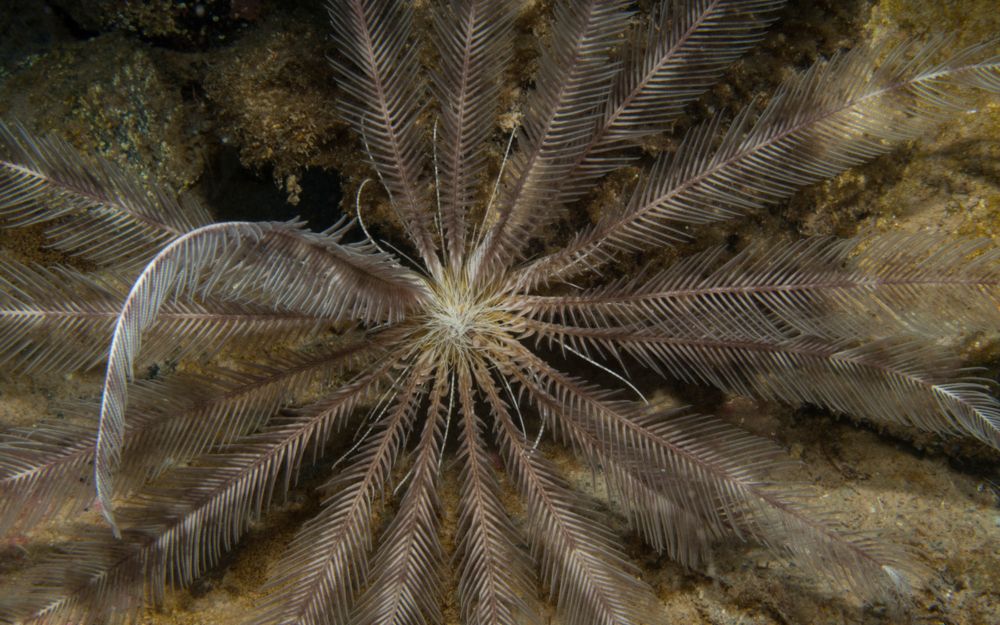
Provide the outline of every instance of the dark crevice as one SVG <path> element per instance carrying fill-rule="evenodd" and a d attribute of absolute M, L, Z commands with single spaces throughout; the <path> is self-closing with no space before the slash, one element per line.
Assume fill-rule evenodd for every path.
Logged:
<path fill-rule="evenodd" d="M 306 221 L 310 229 L 318 231 L 326 229 L 335 223 L 341 215 L 340 204 L 342 195 L 340 177 L 337 173 L 316 169 L 307 170 L 300 180 L 301 190 L 299 203 L 295 205 L 288 203 L 286 191 L 276 187 L 270 172 L 255 172 L 242 166 L 236 148 L 225 148 L 218 151 L 217 156 L 208 167 L 202 183 L 202 192 L 219 221 L 287 221 L 297 216 Z"/>
<path fill-rule="evenodd" d="M 85 27 L 78 22 L 66 11 L 62 7 L 52 3 L 45 3 L 46 11 L 48 11 L 57 18 L 59 22 L 73 38 L 82 41 L 91 39 L 101 35 L 100 31 L 89 29 Z"/>

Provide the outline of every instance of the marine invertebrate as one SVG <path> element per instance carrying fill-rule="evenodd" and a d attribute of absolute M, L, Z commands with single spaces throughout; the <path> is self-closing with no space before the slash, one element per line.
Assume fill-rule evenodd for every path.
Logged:
<path fill-rule="evenodd" d="M 129 274 L 125 279 L 6 263 L 2 354 L 24 368 L 68 368 L 107 361 L 98 424 L 90 430 L 54 425 L 5 433 L 0 453 L 3 526 L 17 528 L 97 500 L 111 529 L 94 530 L 24 577 L 28 585 L 0 604 L 6 619 L 29 622 L 124 620 L 169 582 L 188 583 L 244 532 L 256 515 L 364 406 L 357 439 L 331 477 L 323 507 L 302 529 L 275 570 L 255 623 L 413 623 L 441 621 L 440 469 L 451 431 L 461 469 L 455 548 L 462 619 L 470 623 L 513 623 L 533 619 L 534 562 L 565 623 L 646 623 L 665 619 L 650 588 L 635 575 L 611 531 L 537 447 L 527 411 L 603 475 L 621 510 L 648 542 L 682 562 L 697 564 L 715 538 L 755 539 L 862 594 L 900 593 L 912 573 L 908 560 L 878 539 L 845 532 L 804 499 L 798 487 L 769 479 L 784 457 L 777 447 L 708 416 L 649 407 L 619 369 L 638 364 L 683 380 L 791 402 L 808 402 L 873 420 L 973 436 L 1000 447 L 999 403 L 926 334 L 925 322 L 946 311 L 952 323 L 971 327 L 996 323 L 1000 254 L 988 241 L 953 242 L 937 236 L 813 239 L 776 248 L 702 252 L 662 269 L 608 281 L 600 272 L 620 255 L 682 241 L 689 227 L 732 219 L 873 156 L 967 105 L 970 90 L 1000 91 L 1000 58 L 986 45 L 949 53 L 942 42 L 844 54 L 791 80 L 760 115 L 740 114 L 724 132 L 715 119 L 687 133 L 676 152 L 656 159 L 624 203 L 550 253 L 532 253 L 531 241 L 611 172 L 635 162 L 634 142 L 663 129 L 762 33 L 780 3 L 770 0 L 661 3 L 654 14 L 635 23 L 626 0 L 559 2 L 513 149 L 494 186 L 487 175 L 499 84 L 518 5 L 512 0 L 454 0 L 433 9 L 438 60 L 424 85 L 408 3 L 392 0 L 335 0 L 329 9 L 341 56 L 334 58 L 344 119 L 354 128 L 407 238 L 405 254 L 366 239 L 352 243 L 349 224 L 315 234 L 296 223 L 215 222 L 165 193 L 149 194 L 110 168 L 86 165 L 60 144 L 4 128 L 0 210 L 10 226 L 44 223 L 56 248 Z M 134 380 L 137 357 L 185 342 L 208 352 L 235 338 L 258 336 L 291 344 L 347 321 L 363 325 L 341 341 L 151 382 Z M 525 506 L 518 527 L 503 502 L 489 440 Z M 376 544 L 372 528 L 380 497 L 395 487 L 401 493 Z M 577 377 L 587 371 L 609 377 L 624 393 Z M 92 463 L 93 485 L 77 479 Z"/>

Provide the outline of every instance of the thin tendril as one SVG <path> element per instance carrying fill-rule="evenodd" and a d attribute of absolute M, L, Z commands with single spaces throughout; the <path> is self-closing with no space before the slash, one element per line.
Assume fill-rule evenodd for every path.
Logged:
<path fill-rule="evenodd" d="M 435 183 L 436 205 L 437 209 L 436 218 L 436 225 L 442 244 L 445 240 L 443 228 L 443 222 L 440 187 L 439 170 L 437 148 L 437 134 L 438 122 L 435 118 L 432 134 L 432 146 L 433 164 Z"/>
<path fill-rule="evenodd" d="M 455 385 L 455 373 L 452 369 L 451 376 L 451 380 L 449 384 L 449 399 L 444 431 L 442 439 L 441 448 L 439 455 L 438 472 L 440 473 L 444 457 L 444 450 L 446 443 L 450 425 L 454 403 Z"/>
<path fill-rule="evenodd" d="M 649 401 L 628 379 L 608 367 L 603 365 L 560 341 L 561 347 L 566 350 L 585 360 L 591 364 L 608 373 L 623 383 L 636 393 L 643 402 L 648 405 Z"/>
<path fill-rule="evenodd" d="M 476 231 L 473 235 L 472 240 L 476 241 L 476 247 L 482 242 L 479 237 L 486 231 L 486 224 L 487 220 L 496 198 L 503 175 L 509 156 L 513 141 L 517 133 L 518 128 L 515 127 L 509 136 L 505 151 L 497 177 L 489 200 L 484 211 L 481 223 L 477 227 Z"/>

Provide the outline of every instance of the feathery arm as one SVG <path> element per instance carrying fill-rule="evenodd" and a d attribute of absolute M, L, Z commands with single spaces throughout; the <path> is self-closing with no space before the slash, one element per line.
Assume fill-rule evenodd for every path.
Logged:
<path fill-rule="evenodd" d="M 1000 402 L 990 394 L 991 382 L 971 376 L 958 366 L 954 355 L 939 347 L 914 338 L 884 338 L 859 345 L 807 336 L 792 336 L 785 339 L 734 333 L 732 325 L 719 334 L 672 335 L 621 328 L 593 329 L 529 322 L 528 326 L 539 333 L 539 340 L 550 339 L 585 355 L 595 350 L 619 357 L 626 353 L 652 369 L 684 381 L 708 384 L 727 391 L 797 403 L 808 402 L 880 422 L 898 423 L 927 431 L 953 435 L 968 434 L 995 448 L 1000 448 Z"/>
<path fill-rule="evenodd" d="M 410 3 L 396 0 L 330 0 L 328 11 L 338 49 L 347 62 L 331 59 L 338 83 L 345 95 L 338 103 L 340 113 L 364 142 L 374 167 L 407 234 L 433 275 L 440 269 L 437 241 L 428 226 L 431 222 L 429 198 L 424 180 L 427 150 L 426 140 L 418 123 L 425 105 L 416 47 L 410 41 L 414 9 Z"/>
<path fill-rule="evenodd" d="M 584 451 L 593 464 L 606 469 L 612 479 L 625 474 L 627 481 L 610 483 L 619 493 L 634 492 L 637 485 L 646 491 L 647 498 L 628 502 L 634 516 L 648 517 L 663 509 L 659 499 L 665 498 L 671 518 L 695 516 L 711 533 L 750 537 L 780 552 L 790 553 L 817 572 L 827 574 L 863 595 L 886 598 L 904 591 L 905 572 L 912 568 L 894 549 L 871 537 L 855 536 L 841 531 L 819 510 L 810 510 L 796 485 L 771 485 L 760 476 L 787 463 L 782 452 L 767 439 L 750 436 L 710 417 L 699 415 L 668 415 L 612 399 L 608 393 L 567 376 L 521 348 L 518 364 L 508 363 L 509 370 L 527 390 L 545 418 L 567 442 Z M 685 537 L 697 544 L 683 549 L 705 549 L 704 538 Z"/>
<path fill-rule="evenodd" d="M 62 266 L 47 267 L 26 265 L 0 258 L 0 362 L 19 372 L 68 371 L 91 368 L 105 361 L 114 326 L 128 291 L 119 280 L 105 280 Z M 243 301 L 232 301 L 209 295 L 198 301 L 169 301 L 165 303 L 144 347 L 144 356 L 152 361 L 165 356 L 177 358 L 188 352 L 211 353 L 224 343 L 237 338 L 261 340 L 280 335 L 283 341 L 296 341 L 332 323 L 328 318 L 303 312 L 276 310 L 271 306 Z"/>
<path fill-rule="evenodd" d="M 644 32 L 633 38 L 612 92 L 603 107 L 601 120 L 585 147 L 579 153 L 571 173 L 560 182 L 559 205 L 566 204 L 580 198 L 604 175 L 635 160 L 638 154 L 621 152 L 640 137 L 664 131 L 683 113 L 685 106 L 713 86 L 726 68 L 761 39 L 785 0 L 659 0 Z"/>
<path fill-rule="evenodd" d="M 824 179 L 890 150 L 896 143 L 918 136 L 929 127 L 971 106 L 974 91 L 1000 92 L 1000 61 L 995 42 L 964 49 L 938 62 L 948 41 L 941 39 L 925 45 L 908 44 L 893 49 L 855 50 L 819 65 L 786 83 L 754 124 L 748 110 L 740 114 L 718 142 L 718 119 L 690 131 L 675 154 L 659 158 L 626 207 L 609 214 L 592 228 L 578 235 L 562 250 L 532 263 L 516 280 L 526 288 L 594 268 L 620 250 L 640 250 L 689 238 L 685 227 L 738 217 L 763 205 L 789 196 L 802 186 Z M 869 69 L 884 54 L 878 69 L 869 75 Z"/>
<path fill-rule="evenodd" d="M 435 373 L 420 438 L 416 445 L 414 462 L 405 479 L 406 489 L 396 513 L 389 525 L 371 562 L 370 581 L 366 590 L 359 598 L 353 612 L 351 622 L 357 625 L 376 625 L 391 624 L 410 625 L 442 623 L 440 583 L 443 554 L 439 533 L 438 471 L 441 457 L 443 429 L 451 406 L 446 400 L 451 384 L 449 369 L 439 366 Z"/>
<path fill-rule="evenodd" d="M 528 554 L 519 546 L 520 538 L 500 499 L 499 486 L 488 458 L 482 423 L 476 413 L 473 392 L 473 376 L 468 363 L 461 362 L 458 372 L 459 404 L 461 415 L 461 427 L 459 457 L 465 460 L 460 482 L 462 486 L 459 503 L 458 529 L 456 542 L 459 571 L 459 597 L 464 623 L 483 625 L 516 625 L 522 623 L 537 623 L 537 608 L 530 603 L 536 586 Z M 492 384 L 492 380 L 476 380 L 480 386 Z"/>
<path fill-rule="evenodd" d="M 140 492 L 119 512 L 123 530 L 121 540 L 114 539 L 104 531 L 89 531 L 73 540 L 65 550 L 25 573 L 22 586 L 6 587 L 0 593 L 0 618 L 21 622 L 44 623 L 86 621 L 113 622 L 140 609 L 144 596 L 160 602 L 168 585 L 186 585 L 212 565 L 238 540 L 276 492 L 288 486 L 309 447 L 322 448 L 329 433 L 339 427 L 385 372 L 375 367 L 334 392 L 323 410 L 311 411 L 277 420 L 260 432 L 246 436 L 200 459 L 195 466 L 176 468 Z"/>
<path fill-rule="evenodd" d="M 484 364 L 480 363 L 476 374 L 497 425 L 497 434 L 508 471 L 527 503 L 529 544 L 545 579 L 549 580 L 561 619 L 568 623 L 611 625 L 625 625 L 631 623 L 661 623 L 665 617 L 650 588 L 636 577 L 637 572 L 628 562 L 603 522 L 595 519 L 590 506 L 575 492 L 568 487 L 552 465 L 531 444 L 513 422 L 508 409 Z"/>
<path fill-rule="evenodd" d="M 114 474 L 120 462 L 128 388 L 143 335 L 157 318 L 166 298 L 215 288 L 214 281 L 230 274 L 229 267 L 240 273 L 247 266 L 250 271 L 228 289 L 236 297 L 247 290 L 279 293 L 279 305 L 337 317 L 345 314 L 368 321 L 397 318 L 423 294 L 407 271 L 391 264 L 391 259 L 375 253 L 361 254 L 337 243 L 337 237 L 304 232 L 293 224 L 273 223 L 230 222 L 205 226 L 176 239 L 149 262 L 133 285 L 118 317 L 110 347 L 103 391 L 95 461 L 95 483 L 102 511 L 112 528 L 116 528 L 111 507 Z M 212 268 L 212 278 L 206 283 L 203 276 L 207 268 Z"/>
<path fill-rule="evenodd" d="M 42 424 L 29 428 L 12 428 L 0 432 L 0 537 L 6 536 L 13 530 L 27 529 L 56 515 L 80 513 L 93 499 L 93 487 L 89 479 L 96 436 L 92 428 L 65 423 Z"/>
<path fill-rule="evenodd" d="M 325 489 L 337 491 L 324 502 L 322 510 L 302 528 L 271 574 L 267 585 L 271 592 L 252 622 L 261 625 L 320 625 L 330 622 L 348 622 L 355 597 L 368 579 L 368 553 L 371 549 L 373 501 L 388 481 L 423 398 L 431 364 L 424 359 L 410 366 L 397 386 L 390 386 L 390 397 L 383 397 L 375 406 L 373 429 L 366 437 L 347 468 L 328 483 Z M 316 405 L 322 411 L 327 401 Z"/>
<path fill-rule="evenodd" d="M 0 121 L 0 216 L 8 228 L 47 223 L 46 235 L 55 248 L 102 265 L 117 265 L 141 263 L 173 238 L 211 221 L 207 211 L 190 196 L 178 196 L 162 188 L 145 188 L 109 162 L 101 160 L 87 161 L 66 142 L 54 137 L 36 138 L 19 125 L 8 126 Z"/>
<path fill-rule="evenodd" d="M 565 295 L 515 297 L 527 315 L 539 320 L 589 328 L 621 327 L 693 334 L 703 327 L 717 335 L 726 326 L 778 338 L 793 332 L 832 339 L 887 335 L 902 332 L 941 334 L 944 326 L 957 332 L 995 328 L 1000 322 L 1000 251 L 990 240 L 958 240 L 927 233 L 911 235 L 886 235 L 844 240 L 817 236 L 789 243 L 757 243 L 725 261 L 723 248 L 714 248 L 686 257 L 654 275 L 620 279 L 607 285 Z"/>
<path fill-rule="evenodd" d="M 585 139 L 589 137 L 600 117 L 600 107 L 607 98 L 621 63 L 611 58 L 611 52 L 631 17 L 626 0 L 580 0 L 556 5 L 556 15 L 553 21 L 553 45 L 543 53 L 537 82 L 538 90 L 532 93 L 523 127 L 523 148 L 513 158 L 505 174 L 510 183 L 501 198 L 498 219 L 490 228 L 473 256 L 475 273 L 500 263 L 510 263 L 538 226 L 550 222 L 557 216 L 552 209 L 553 191 L 571 171 Z"/>
<path fill-rule="evenodd" d="M 293 402 L 312 384 L 323 383 L 384 349 L 391 341 L 391 331 L 372 340 L 360 341 L 332 351 L 316 354 L 275 357 L 246 369 L 204 369 L 199 376 L 178 375 L 155 381 L 139 381 L 132 385 L 127 413 L 121 477 L 116 485 L 116 495 L 131 494 L 171 466 L 180 465 L 218 445 L 228 444 L 262 426 L 279 408 Z M 96 446 L 97 430 L 53 422 L 38 427 L 12 430 L 0 434 L 0 535 L 48 519 L 59 513 L 71 514 L 93 502 L 92 468 Z M 79 411 L 89 417 L 99 412 L 99 406 L 81 405 Z M 38 505 L 38 501 L 52 502 L 52 505 Z"/>
<path fill-rule="evenodd" d="M 516 5 L 514 0 L 453 0 L 435 15 L 434 29 L 440 54 L 440 64 L 432 73 L 432 89 L 439 105 L 440 129 L 438 141 L 440 177 L 439 199 L 443 233 L 449 262 L 454 270 L 462 266 L 466 252 L 469 212 L 477 202 L 485 166 L 486 154 L 485 150 L 498 108 L 499 79 L 512 54 L 511 42 Z"/>

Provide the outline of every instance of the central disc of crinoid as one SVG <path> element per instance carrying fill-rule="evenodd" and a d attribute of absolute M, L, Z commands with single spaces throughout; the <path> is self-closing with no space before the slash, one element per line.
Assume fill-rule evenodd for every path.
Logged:
<path fill-rule="evenodd" d="M 451 344 L 456 347 L 469 347 L 470 336 L 483 321 L 484 306 L 478 301 L 474 293 L 460 289 L 452 288 L 444 288 L 438 292 L 436 300 L 430 311 L 430 320 L 431 330 L 436 339 Z"/>
<path fill-rule="evenodd" d="M 437 318 L 444 335 L 451 340 L 459 340 L 466 336 L 474 326 L 478 308 L 472 302 L 452 301 L 445 304 Z"/>
<path fill-rule="evenodd" d="M 496 338 L 501 334 L 506 334 L 506 316 L 500 298 L 486 290 L 472 288 L 462 280 L 456 280 L 445 277 L 432 286 L 433 295 L 427 308 L 425 322 L 427 331 L 426 338 L 430 342 L 432 347 L 463 352 Z"/>

